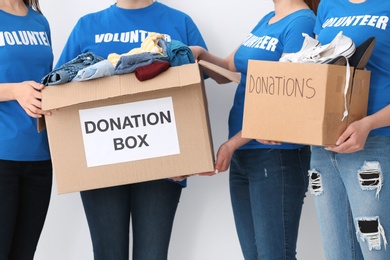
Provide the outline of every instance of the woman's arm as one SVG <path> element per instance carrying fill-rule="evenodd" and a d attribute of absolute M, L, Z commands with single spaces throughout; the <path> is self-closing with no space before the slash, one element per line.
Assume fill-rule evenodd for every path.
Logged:
<path fill-rule="evenodd" d="M 236 50 L 227 57 L 224 59 L 212 54 L 201 46 L 189 46 L 196 60 L 203 60 L 214 64 L 218 66 L 229 70 L 236 73 L 236 69 L 234 63 L 234 55 L 236 51 Z M 204 73 L 206 74 L 217 82 L 217 83 L 222 84 L 231 82 L 231 81 L 217 73 L 213 71 L 206 68 L 203 68 Z"/>
<path fill-rule="evenodd" d="M 253 139 L 243 138 L 242 136 L 242 132 L 240 131 L 226 142 L 222 144 L 218 150 L 216 158 L 215 169 L 215 173 L 223 172 L 227 170 L 230 164 L 231 159 L 234 152 L 238 148 L 252 140 Z"/>

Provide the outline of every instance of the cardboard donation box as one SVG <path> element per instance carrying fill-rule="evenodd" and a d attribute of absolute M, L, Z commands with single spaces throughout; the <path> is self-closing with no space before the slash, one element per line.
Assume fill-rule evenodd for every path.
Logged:
<path fill-rule="evenodd" d="M 349 86 L 346 82 L 346 66 L 322 64 L 308 64 L 256 61 L 250 60 L 248 68 L 242 136 L 248 138 L 260 139 L 312 145 L 334 145 L 338 138 L 348 125 L 366 115 L 369 89 L 370 72 L 365 70 L 354 70 L 350 67 L 350 75 Z M 348 116 L 342 119 L 347 107 Z"/>
<path fill-rule="evenodd" d="M 52 115 L 45 118 L 58 194 L 165 178 L 214 171 L 214 156 L 209 123 L 207 103 L 203 81 L 197 64 L 189 64 L 177 67 L 172 67 L 155 78 L 143 82 L 138 81 L 133 73 L 80 82 L 76 82 L 46 87 L 42 92 L 43 96 L 42 100 L 43 110 L 52 110 Z"/>

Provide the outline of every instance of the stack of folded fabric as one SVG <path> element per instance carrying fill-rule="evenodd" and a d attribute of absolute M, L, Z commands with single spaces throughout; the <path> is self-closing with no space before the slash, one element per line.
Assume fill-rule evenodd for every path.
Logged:
<path fill-rule="evenodd" d="M 73 81 L 84 81 L 108 76 L 125 74 L 134 72 L 137 79 L 141 81 L 150 79 L 165 71 L 170 67 L 183 65 L 195 62 L 192 52 L 189 47 L 179 41 L 175 40 L 168 42 L 165 41 L 165 35 L 156 33 L 150 33 L 142 42 L 140 48 L 135 48 L 126 53 L 122 54 L 112 53 L 105 59 L 90 52 L 81 54 L 72 60 L 64 64 L 60 67 L 47 74 L 41 81 L 42 84 L 49 86 L 61 84 Z"/>

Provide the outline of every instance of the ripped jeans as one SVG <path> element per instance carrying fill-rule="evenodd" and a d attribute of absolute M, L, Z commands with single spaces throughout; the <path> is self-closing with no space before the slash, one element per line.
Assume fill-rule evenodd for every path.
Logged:
<path fill-rule="evenodd" d="M 320 226 L 323 244 L 327 260 L 348 260 L 352 259 L 381 260 L 390 259 L 390 247 L 386 244 L 390 230 L 390 137 L 382 136 L 370 136 L 367 140 L 364 150 L 349 154 L 340 154 L 328 151 L 321 147 L 312 147 L 311 168 L 309 175 L 309 190 L 314 195 Z"/>

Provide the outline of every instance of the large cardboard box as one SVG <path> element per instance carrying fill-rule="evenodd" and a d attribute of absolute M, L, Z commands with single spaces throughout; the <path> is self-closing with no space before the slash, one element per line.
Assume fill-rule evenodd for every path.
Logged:
<path fill-rule="evenodd" d="M 346 66 L 322 64 L 309 64 L 256 61 L 250 60 L 248 66 L 247 83 L 246 90 L 242 136 L 248 138 L 260 139 L 312 145 L 334 145 L 340 135 L 351 122 L 360 119 L 366 115 L 369 89 L 370 72 L 365 70 L 358 70 L 354 73 L 353 68 L 350 68 L 350 84 L 346 84 Z M 346 105 L 349 115 L 343 119 L 343 115 Z"/>
<path fill-rule="evenodd" d="M 42 91 L 43 97 L 42 101 L 43 109 L 52 111 L 52 115 L 45 118 L 57 187 L 58 194 L 165 178 L 214 171 L 214 156 L 208 116 L 208 110 L 203 81 L 197 63 L 172 68 L 152 79 L 140 82 L 133 73 L 80 82 L 75 82 L 47 87 Z"/>

